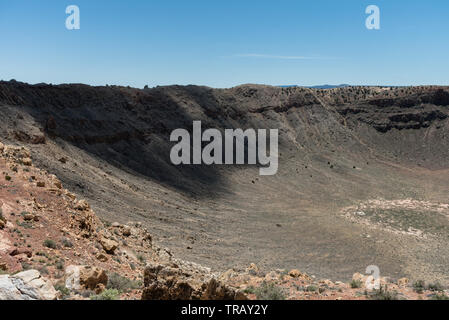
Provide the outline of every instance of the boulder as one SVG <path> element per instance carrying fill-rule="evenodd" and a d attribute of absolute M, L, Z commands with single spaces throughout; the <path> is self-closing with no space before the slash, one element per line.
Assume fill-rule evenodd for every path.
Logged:
<path fill-rule="evenodd" d="M 30 300 L 30 298 L 27 299 L 26 297 L 22 296 L 21 292 L 17 289 L 11 280 L 9 276 L 10 275 L 0 275 L 0 300 Z"/>
<path fill-rule="evenodd" d="M 105 287 L 108 281 L 107 273 L 102 269 L 96 267 L 88 266 L 71 265 L 66 268 L 65 275 L 65 285 L 67 289 L 73 290 L 77 290 L 84 289 L 93 290 L 98 293 L 102 291 Z"/>
<path fill-rule="evenodd" d="M 296 269 L 293 269 L 289 271 L 289 276 L 295 278 L 307 278 L 309 279 L 308 275 L 304 273 L 303 274 L 300 270 Z"/>
<path fill-rule="evenodd" d="M 103 262 L 107 262 L 108 261 L 108 257 L 104 254 L 103 253 L 99 253 L 96 257 L 99 261 Z"/>
<path fill-rule="evenodd" d="M 107 273 L 102 269 L 95 267 L 85 266 L 80 269 L 80 284 L 85 288 L 96 291 L 96 292 L 104 290 L 105 287 L 108 281 Z"/>
<path fill-rule="evenodd" d="M 246 270 L 247 273 L 254 276 L 258 274 L 259 270 L 259 269 L 255 263 L 251 263 L 249 267 Z"/>
<path fill-rule="evenodd" d="M 81 200 L 77 201 L 74 207 L 77 211 L 78 210 L 84 211 L 89 209 L 90 207 L 87 201 L 85 200 Z"/>
<path fill-rule="evenodd" d="M 108 239 L 104 237 L 103 237 L 99 240 L 102 247 L 108 254 L 114 254 L 114 253 L 118 246 L 118 243 L 115 241 L 111 239 Z"/>
<path fill-rule="evenodd" d="M 92 210 L 85 210 L 83 211 L 79 211 L 75 214 L 72 214 L 71 217 L 70 227 L 81 230 L 83 232 L 82 237 L 89 237 L 94 234 L 96 229 L 99 224 L 98 218 Z"/>
<path fill-rule="evenodd" d="M 47 280 L 40 275 L 39 271 L 35 270 L 28 270 L 12 275 L 0 275 L 0 300 L 57 300 L 57 293 L 50 281 Z"/>
<path fill-rule="evenodd" d="M 26 166 L 31 166 L 32 164 L 32 160 L 29 158 L 23 158 L 22 160 L 22 164 Z"/>
<path fill-rule="evenodd" d="M 404 277 L 405 278 L 398 279 L 397 283 L 398 285 L 398 286 L 402 287 L 406 287 L 409 283 L 409 279 Z"/>
<path fill-rule="evenodd" d="M 31 258 L 32 256 L 32 251 L 30 249 L 24 248 L 13 248 L 9 253 L 10 256 L 14 256 L 23 255 L 28 258 Z"/>
<path fill-rule="evenodd" d="M 247 299 L 244 294 L 214 278 L 207 274 L 203 274 L 193 270 L 186 270 L 173 265 L 154 264 L 148 264 L 144 271 L 144 288 L 142 292 L 142 300 L 224 300 Z"/>
<path fill-rule="evenodd" d="M 131 229 L 130 227 L 125 225 L 124 227 L 123 225 L 123 229 L 122 232 L 123 236 L 128 237 L 131 235 Z"/>
<path fill-rule="evenodd" d="M 235 277 L 239 274 L 232 269 L 228 269 L 228 270 L 221 274 L 219 278 L 219 280 L 224 282 L 228 281 L 234 277 Z"/>

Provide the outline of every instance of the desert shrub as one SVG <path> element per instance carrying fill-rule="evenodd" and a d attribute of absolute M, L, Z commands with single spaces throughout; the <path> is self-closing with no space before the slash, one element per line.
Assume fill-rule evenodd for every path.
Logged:
<path fill-rule="evenodd" d="M 142 263 L 145 263 L 146 261 L 145 257 L 143 255 L 139 254 L 137 256 L 138 261 Z"/>
<path fill-rule="evenodd" d="M 91 290 L 80 290 L 76 291 L 77 293 L 78 294 L 85 298 L 92 298 L 90 297 L 95 296 L 95 292 Z"/>
<path fill-rule="evenodd" d="M 361 288 L 363 283 L 362 282 L 361 280 L 357 280 L 353 279 L 350 284 L 352 289 L 357 288 Z"/>
<path fill-rule="evenodd" d="M 29 263 L 25 262 L 21 262 L 22 269 L 26 271 L 26 270 L 30 270 L 32 267 Z"/>
<path fill-rule="evenodd" d="M 374 300 L 398 300 L 397 293 L 396 291 L 389 291 L 387 287 L 385 287 L 381 286 L 380 288 L 375 290 L 370 294 L 370 298 Z"/>
<path fill-rule="evenodd" d="M 36 256 L 43 256 L 47 258 L 48 259 L 50 259 L 50 257 L 46 252 L 38 251 L 36 254 Z"/>
<path fill-rule="evenodd" d="M 261 285 L 261 286 L 256 289 L 255 288 L 255 292 L 257 299 L 262 300 L 285 300 L 285 296 L 283 290 L 279 287 L 273 283 L 268 283 L 264 281 Z"/>
<path fill-rule="evenodd" d="M 112 224 L 108 221 L 103 219 L 101 219 L 102 222 L 105 227 L 110 227 L 111 225 Z"/>
<path fill-rule="evenodd" d="M 64 263 L 62 260 L 57 262 L 56 263 L 55 265 L 58 270 L 63 270 L 64 268 Z"/>
<path fill-rule="evenodd" d="M 449 300 L 449 298 L 446 294 L 442 293 L 438 293 L 432 296 L 432 300 Z"/>
<path fill-rule="evenodd" d="M 22 227 L 26 229 L 31 229 L 33 226 L 32 222 L 26 221 L 22 222 L 17 222 L 18 226 Z"/>
<path fill-rule="evenodd" d="M 422 294 L 425 288 L 425 282 L 422 280 L 418 280 L 413 283 L 413 287 L 414 291 L 421 294 L 421 292 Z"/>
<path fill-rule="evenodd" d="M 317 291 L 317 287 L 313 285 L 311 285 L 307 287 L 306 290 L 308 292 L 313 292 Z"/>
<path fill-rule="evenodd" d="M 68 239 L 67 238 L 63 238 L 61 241 L 62 245 L 67 248 L 71 248 L 73 247 L 73 243 Z"/>
<path fill-rule="evenodd" d="M 430 284 L 426 287 L 430 290 L 433 291 L 443 291 L 444 289 L 444 288 L 439 282 L 435 282 Z"/>
<path fill-rule="evenodd" d="M 116 300 L 119 298 L 120 292 L 116 289 L 106 289 L 101 293 L 97 295 L 91 295 L 90 298 L 92 300 Z"/>
<path fill-rule="evenodd" d="M 142 285 L 140 281 L 131 280 L 131 279 L 122 276 L 117 273 L 113 273 L 108 275 L 108 282 L 106 288 L 109 289 L 115 289 L 121 292 L 125 292 L 133 289 L 137 289 L 141 287 Z"/>
<path fill-rule="evenodd" d="M 255 292 L 256 292 L 254 287 L 253 286 L 249 286 L 243 290 L 244 293 L 249 294 L 255 294 Z"/>
<path fill-rule="evenodd" d="M 57 247 L 56 243 L 54 243 L 56 242 L 50 239 L 46 239 L 43 243 L 44 246 L 49 248 L 56 249 Z"/>
<path fill-rule="evenodd" d="M 61 293 L 63 297 L 63 298 L 70 295 L 70 290 L 64 285 L 66 284 L 61 283 L 57 283 L 54 287 L 57 291 L 61 292 Z"/>
<path fill-rule="evenodd" d="M 43 275 L 48 275 L 49 273 L 49 272 L 46 266 L 43 266 L 39 268 L 38 271 Z"/>

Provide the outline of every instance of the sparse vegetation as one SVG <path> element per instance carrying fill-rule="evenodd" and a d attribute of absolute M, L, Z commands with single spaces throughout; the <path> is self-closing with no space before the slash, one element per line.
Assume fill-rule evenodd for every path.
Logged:
<path fill-rule="evenodd" d="M 313 285 L 311 285 L 307 287 L 306 290 L 308 292 L 315 292 L 317 291 L 317 287 Z"/>
<path fill-rule="evenodd" d="M 25 270 L 29 270 L 33 267 L 31 265 L 25 262 L 21 262 L 22 269 Z"/>
<path fill-rule="evenodd" d="M 63 297 L 63 298 L 70 295 L 70 290 L 63 284 L 65 283 L 58 283 L 54 286 L 57 291 L 61 292 L 61 293 Z"/>
<path fill-rule="evenodd" d="M 255 294 L 256 290 L 255 290 L 254 286 L 249 286 L 242 291 L 246 294 Z"/>
<path fill-rule="evenodd" d="M 139 281 L 132 280 L 122 276 L 117 273 L 113 273 L 108 275 L 108 282 L 106 288 L 109 289 L 116 289 L 120 291 L 121 292 L 127 292 L 127 291 L 140 288 L 143 284 Z"/>
<path fill-rule="evenodd" d="M 449 300 L 449 297 L 444 293 L 438 293 L 432 296 L 432 300 Z"/>
<path fill-rule="evenodd" d="M 55 265 L 58 270 L 63 270 L 64 268 L 64 263 L 62 260 L 57 262 L 56 263 Z"/>
<path fill-rule="evenodd" d="M 48 248 L 56 249 L 57 247 L 56 242 L 50 239 L 46 239 L 45 241 L 44 239 L 43 245 Z"/>
<path fill-rule="evenodd" d="M 141 254 L 138 254 L 137 257 L 138 261 L 143 264 L 143 263 L 147 262 L 146 261 L 145 257 Z"/>
<path fill-rule="evenodd" d="M 426 287 L 430 290 L 433 291 L 437 291 L 439 292 L 444 290 L 444 288 L 439 282 L 435 282 L 430 284 Z"/>
<path fill-rule="evenodd" d="M 413 290 L 418 293 L 421 294 L 424 292 L 425 288 L 425 282 L 422 280 L 418 280 L 413 283 Z"/>
<path fill-rule="evenodd" d="M 357 288 L 361 288 L 363 283 L 362 282 L 361 280 L 357 280 L 353 279 L 350 284 L 352 286 L 350 287 L 354 289 Z"/>
<path fill-rule="evenodd" d="M 380 286 L 380 288 L 375 290 L 372 292 L 369 295 L 372 300 L 398 300 L 398 295 L 396 291 L 389 291 L 387 287 L 385 286 Z"/>
<path fill-rule="evenodd" d="M 275 284 L 273 283 L 268 283 L 264 281 L 261 285 L 261 286 L 255 289 L 255 292 L 257 299 L 262 300 L 285 300 L 285 295 L 282 289 Z"/>
<path fill-rule="evenodd" d="M 116 289 L 106 289 L 101 293 L 97 295 L 91 295 L 90 298 L 92 300 L 116 300 L 119 298 L 120 294 L 120 292 Z"/>
<path fill-rule="evenodd" d="M 71 248 L 73 247 L 73 243 L 68 239 L 67 238 L 63 238 L 61 241 L 62 245 L 67 248 Z"/>
<path fill-rule="evenodd" d="M 43 266 L 39 268 L 38 271 L 43 275 L 48 275 L 49 273 L 49 272 L 46 266 Z"/>

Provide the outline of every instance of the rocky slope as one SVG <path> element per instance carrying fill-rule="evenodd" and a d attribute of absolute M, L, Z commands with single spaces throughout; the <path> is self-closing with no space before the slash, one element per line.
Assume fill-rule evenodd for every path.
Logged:
<path fill-rule="evenodd" d="M 202 298 L 203 291 L 207 291 L 207 299 L 215 298 L 215 289 L 210 287 L 216 283 L 209 284 L 214 275 L 206 268 L 174 258 L 169 250 L 153 245 L 151 234 L 138 222 L 130 222 L 126 225 L 101 222 L 85 200 L 78 200 L 74 194 L 63 188 L 62 184 L 55 176 L 33 166 L 28 149 L 22 147 L 6 146 L 0 143 L 0 169 L 2 173 L 0 185 L 0 267 L 3 274 L 0 279 L 0 299 L 50 299 L 61 298 L 80 299 L 117 289 L 123 294 L 120 298 L 140 298 L 140 292 L 143 286 L 143 270 L 147 263 L 160 269 L 169 268 L 182 274 L 189 273 L 189 281 L 195 282 L 195 298 Z M 229 295 L 235 294 L 233 289 L 224 286 Z M 61 292 L 57 295 L 53 285 Z M 34 295 L 27 292 L 35 290 Z"/>
<path fill-rule="evenodd" d="M 61 182 L 56 176 L 34 166 L 27 148 L 0 144 L 0 197 L 1 201 L 0 232 L 0 300 L 73 299 L 269 299 L 430 299 L 447 297 L 442 287 L 432 286 L 419 292 L 411 287 L 408 279 L 400 279 L 397 283 L 387 278 L 381 278 L 381 285 L 387 287 L 386 291 L 366 290 L 367 277 L 356 273 L 351 283 L 335 282 L 327 279 L 321 280 L 315 279 L 298 270 L 277 270 L 269 272 L 262 271 L 254 263 L 244 269 L 234 268 L 222 273 L 216 273 L 207 268 L 175 258 L 170 250 L 156 246 L 147 230 L 138 222 L 129 222 L 125 225 L 100 221 L 86 201 L 77 199 L 75 195 L 63 187 Z"/>
<path fill-rule="evenodd" d="M 444 87 L 384 88 L 372 87 L 349 87 L 324 90 L 247 85 L 226 89 L 186 86 L 160 87 L 142 90 L 116 86 L 92 87 L 81 85 L 32 85 L 16 82 L 0 82 L 0 137 L 10 144 L 27 146 L 34 164 L 57 175 L 67 189 L 81 199 L 86 199 L 101 219 L 126 225 L 130 221 L 139 221 L 158 241 L 159 245 L 170 248 L 177 257 L 211 267 L 215 273 L 234 267 L 242 271 L 253 261 L 263 270 L 299 268 L 319 277 L 349 282 L 354 273 L 363 272 L 368 265 L 378 265 L 382 273 L 396 279 L 407 277 L 413 280 L 440 281 L 449 285 L 449 263 L 447 195 L 449 191 L 448 89 Z M 278 128 L 280 137 L 279 173 L 271 177 L 259 177 L 257 168 L 245 166 L 173 166 L 169 159 L 169 133 L 176 128 L 191 128 L 193 120 L 201 120 L 204 128 Z"/>

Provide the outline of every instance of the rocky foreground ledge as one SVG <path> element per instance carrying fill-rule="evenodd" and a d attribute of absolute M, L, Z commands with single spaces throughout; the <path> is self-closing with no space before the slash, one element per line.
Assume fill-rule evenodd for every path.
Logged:
<path fill-rule="evenodd" d="M 405 278 L 396 281 L 386 278 L 381 279 L 382 288 L 378 290 L 367 290 L 367 277 L 356 273 L 351 283 L 335 282 L 328 280 L 318 280 L 298 270 L 278 270 L 267 272 L 260 270 L 255 263 L 243 270 L 232 269 L 222 273 L 214 273 L 208 268 L 175 258 L 169 249 L 159 247 L 153 240 L 149 231 L 138 222 L 125 223 L 101 221 L 87 203 L 63 187 L 61 181 L 55 176 L 34 166 L 29 151 L 21 146 L 7 146 L 0 143 L 0 300 L 109 299 L 227 299 L 337 299 L 446 299 L 448 292 L 438 284 L 427 284 L 417 281 L 411 283 Z"/>

